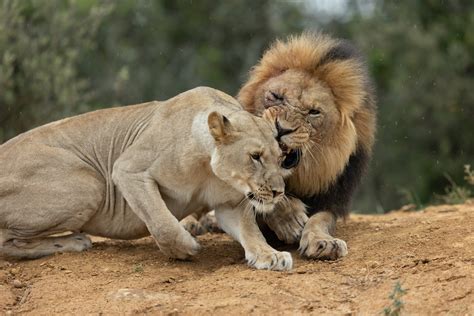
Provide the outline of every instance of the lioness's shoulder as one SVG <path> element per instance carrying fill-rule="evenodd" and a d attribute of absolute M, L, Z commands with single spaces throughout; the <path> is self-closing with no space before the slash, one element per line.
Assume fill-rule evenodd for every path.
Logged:
<path fill-rule="evenodd" d="M 210 87 L 204 86 L 200 86 L 195 88 L 194 88 L 180 94 L 176 98 L 185 98 L 188 100 L 190 99 L 194 101 L 198 104 L 211 102 L 215 103 L 229 107 L 234 107 L 239 110 L 243 109 L 238 101 L 233 97 L 219 90 Z"/>

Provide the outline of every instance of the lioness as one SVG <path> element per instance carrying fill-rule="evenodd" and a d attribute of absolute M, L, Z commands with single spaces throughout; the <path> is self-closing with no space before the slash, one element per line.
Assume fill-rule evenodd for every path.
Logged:
<path fill-rule="evenodd" d="M 253 208 L 260 213 L 270 212 L 283 197 L 285 169 L 280 168 L 282 153 L 275 138 L 276 132 L 272 124 L 243 110 L 235 99 L 217 90 L 202 87 L 180 94 L 170 100 L 96 111 L 51 123 L 22 134 L 0 146 L 0 254 L 18 257 L 35 258 L 61 251 L 80 251 L 91 247 L 91 240 L 83 233 L 117 239 L 135 239 L 151 234 L 161 250 L 170 257 L 184 259 L 197 253 L 199 246 L 193 237 L 177 221 L 199 208 L 214 208 L 220 226 L 243 245 L 248 264 L 259 269 L 287 270 L 293 266 L 290 253 L 276 251 L 267 244 L 255 221 Z M 50 236 L 65 232 L 73 232 L 66 236 Z"/>

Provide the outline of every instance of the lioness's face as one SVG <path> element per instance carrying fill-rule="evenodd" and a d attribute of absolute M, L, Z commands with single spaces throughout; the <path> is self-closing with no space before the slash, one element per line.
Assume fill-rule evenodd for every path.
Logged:
<path fill-rule="evenodd" d="M 304 152 L 316 146 L 330 143 L 333 139 L 332 135 L 341 124 L 341 116 L 335 104 L 331 90 L 322 82 L 302 71 L 296 70 L 288 70 L 280 75 L 269 79 L 257 90 L 255 99 L 257 114 L 263 114 L 265 110 L 274 112 L 275 121 L 279 134 L 280 142 L 284 151 L 287 147 L 291 149 L 297 149 L 302 148 Z"/>
<path fill-rule="evenodd" d="M 257 211 L 262 213 L 272 211 L 275 205 L 283 199 L 284 193 L 284 177 L 289 172 L 281 167 L 282 152 L 275 138 L 277 133 L 272 124 L 264 119 L 256 117 L 244 111 L 234 113 L 227 118 L 220 116 L 209 116 L 209 128 L 216 142 L 216 149 L 212 155 L 211 164 L 214 173 L 222 180 L 244 194 L 246 198 Z"/>

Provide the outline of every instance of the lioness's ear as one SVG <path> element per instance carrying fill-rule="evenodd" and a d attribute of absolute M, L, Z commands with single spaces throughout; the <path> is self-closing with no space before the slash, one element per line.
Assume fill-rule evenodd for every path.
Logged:
<path fill-rule="evenodd" d="M 229 120 L 223 115 L 217 112 L 211 112 L 208 117 L 208 124 L 210 133 L 217 142 L 224 143 L 230 141 L 231 138 L 232 126 Z"/>

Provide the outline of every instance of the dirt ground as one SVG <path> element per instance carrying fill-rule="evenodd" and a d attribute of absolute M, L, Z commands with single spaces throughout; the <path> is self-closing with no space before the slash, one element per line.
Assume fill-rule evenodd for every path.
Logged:
<path fill-rule="evenodd" d="M 349 248 L 348 256 L 336 262 L 306 260 L 299 257 L 295 249 L 291 249 L 296 264 L 292 272 L 255 271 L 245 265 L 243 251 L 239 245 L 224 234 L 208 234 L 198 238 L 204 249 L 192 262 L 170 261 L 163 256 L 150 238 L 131 242 L 95 239 L 93 249 L 83 253 L 67 253 L 31 261 L 7 261 L 0 259 L 0 313 L 45 315 L 58 314 L 215 314 L 322 314 L 380 314 L 393 301 L 388 298 L 398 280 L 407 293 L 402 296 L 405 314 L 433 314 L 474 315 L 474 202 L 462 205 L 430 207 L 418 212 L 395 212 L 382 216 L 352 215 L 348 222 L 338 225 L 338 236 L 347 241 Z"/>

